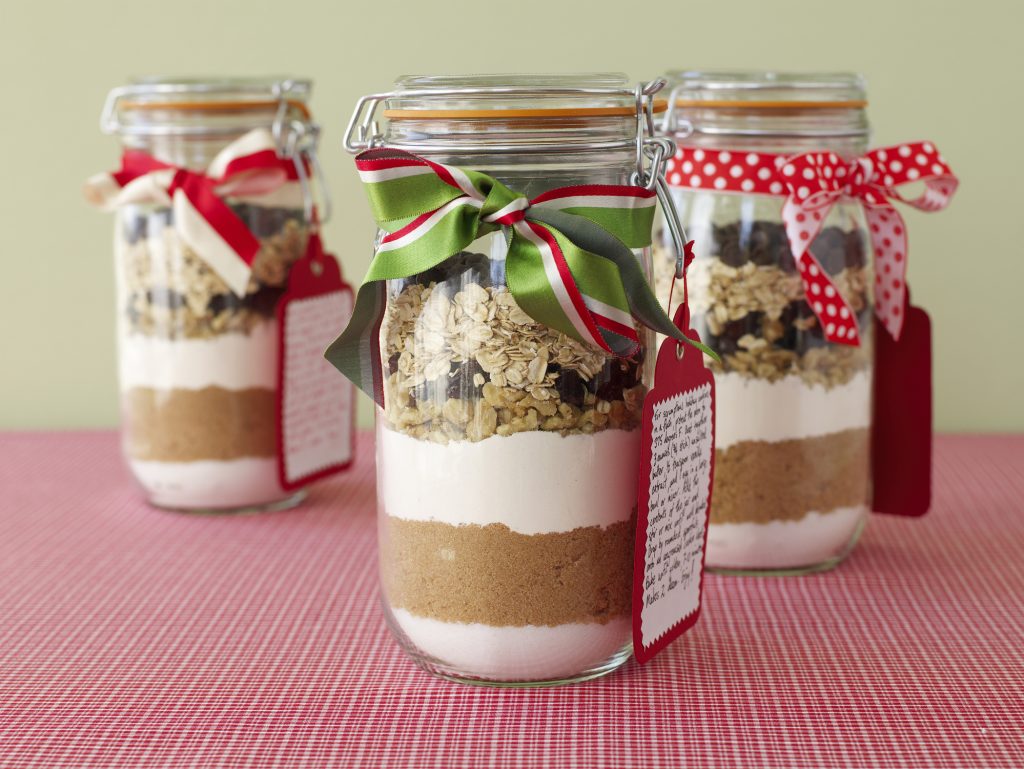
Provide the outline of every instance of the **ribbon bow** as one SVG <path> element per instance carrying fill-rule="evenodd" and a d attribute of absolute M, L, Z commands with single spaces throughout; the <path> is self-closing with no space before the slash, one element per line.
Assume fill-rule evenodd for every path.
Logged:
<path fill-rule="evenodd" d="M 639 342 L 633 319 L 656 331 L 714 353 L 686 336 L 673 324 L 653 294 L 634 251 L 650 245 L 656 193 L 638 186 L 588 185 L 554 189 L 531 200 L 486 174 L 433 162 L 406 152 L 378 148 L 358 154 L 355 162 L 379 227 L 384 231 L 358 295 L 350 324 L 325 353 L 330 362 L 381 405 L 384 401 L 378 339 L 385 306 L 385 281 L 424 273 L 468 247 L 476 238 L 503 230 L 508 246 L 505 265 L 507 287 L 525 313 L 536 321 L 622 358 L 636 353 Z"/>
<path fill-rule="evenodd" d="M 252 266 L 261 244 L 225 201 L 229 197 L 265 195 L 298 178 L 294 162 L 278 156 L 276 143 L 267 129 L 256 129 L 235 140 L 216 156 L 205 173 L 167 164 L 138 149 L 123 152 L 121 169 L 115 172 L 98 174 L 86 181 L 85 192 L 88 201 L 106 210 L 111 210 L 121 205 L 147 203 L 173 207 L 175 226 L 184 243 L 198 254 L 228 285 L 236 295 L 245 295 Z"/>
<path fill-rule="evenodd" d="M 906 309 L 907 234 L 904 220 L 891 201 L 899 201 L 923 211 L 939 211 L 948 205 L 959 182 L 931 142 L 918 142 L 877 149 L 860 158 L 844 160 L 832 152 L 815 152 L 792 156 L 764 153 L 717 152 L 688 148 L 681 149 L 669 164 L 668 177 L 672 184 L 693 189 L 708 188 L 721 191 L 786 196 L 782 214 L 789 244 L 802 278 L 807 302 L 816 314 L 828 341 L 853 345 L 860 344 L 857 319 L 809 247 L 822 228 L 833 206 L 842 199 L 857 199 L 863 206 L 876 262 L 875 293 L 876 314 L 894 339 L 899 339 Z M 925 184 L 921 195 L 912 199 L 904 198 L 895 188 L 916 181 Z"/>

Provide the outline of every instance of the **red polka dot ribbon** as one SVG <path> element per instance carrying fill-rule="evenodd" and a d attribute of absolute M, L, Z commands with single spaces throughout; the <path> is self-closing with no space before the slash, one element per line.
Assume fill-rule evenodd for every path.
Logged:
<path fill-rule="evenodd" d="M 859 345 L 857 319 L 823 268 L 808 250 L 832 208 L 842 198 L 859 200 L 864 208 L 876 262 L 875 306 L 877 315 L 895 340 L 899 338 L 905 314 L 907 247 L 906 223 L 891 202 L 896 200 L 923 211 L 939 211 L 947 206 L 959 182 L 934 146 L 926 141 L 876 149 L 859 158 L 845 159 L 832 152 L 819 152 L 790 156 L 771 153 L 723 151 L 681 147 L 669 162 L 666 176 L 670 184 L 685 189 L 785 197 L 782 215 L 791 249 L 803 280 L 806 297 L 830 342 Z M 917 198 L 905 198 L 896 188 L 912 182 L 923 182 L 924 190 Z"/>

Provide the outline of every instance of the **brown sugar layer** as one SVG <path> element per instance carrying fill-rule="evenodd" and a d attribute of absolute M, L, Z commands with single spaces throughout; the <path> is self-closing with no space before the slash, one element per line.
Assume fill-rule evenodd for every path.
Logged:
<path fill-rule="evenodd" d="M 457 526 L 439 522 L 406 520 L 388 516 L 382 520 L 381 541 L 382 582 L 390 605 L 416 615 L 449 622 L 480 623 L 494 626 L 559 625 L 570 623 L 602 623 L 630 614 L 636 517 L 605 527 L 581 527 L 568 532 L 529 535 L 518 533 L 501 524 Z"/>
<path fill-rule="evenodd" d="M 740 442 L 716 453 L 711 523 L 763 523 L 780 520 L 798 520 L 811 511 L 823 513 L 839 508 L 866 505 L 869 492 L 869 431 L 865 427 L 804 439 L 775 442 L 753 441 Z"/>
<path fill-rule="evenodd" d="M 273 457 L 277 452 L 275 391 L 267 388 L 252 388 L 233 390 L 212 386 L 201 389 L 180 389 L 158 390 L 146 387 L 134 387 L 126 392 L 123 400 L 127 452 L 130 457 L 140 460 L 179 462 L 203 460 L 228 460 L 246 457 Z"/>

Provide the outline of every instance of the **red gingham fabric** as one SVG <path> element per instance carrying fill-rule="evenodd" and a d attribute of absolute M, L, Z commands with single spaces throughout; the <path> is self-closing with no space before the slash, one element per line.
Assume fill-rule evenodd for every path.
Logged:
<path fill-rule="evenodd" d="M 152 511 L 140 501 L 117 457 L 117 438 L 112 433 L 0 434 L 0 767 L 183 767 L 360 766 L 485 767 L 1022 767 L 1024 758 L 1024 437 L 945 437 L 937 442 L 935 510 L 923 520 L 874 517 L 856 553 L 836 572 L 801 579 L 708 578 L 704 614 L 695 629 L 643 669 L 632 663 L 612 676 L 582 685 L 544 690 L 493 690 L 449 684 L 418 672 L 389 639 L 376 599 L 375 522 L 371 436 L 363 435 L 355 470 L 318 487 L 305 506 L 295 511 L 240 517 L 203 517 Z"/>

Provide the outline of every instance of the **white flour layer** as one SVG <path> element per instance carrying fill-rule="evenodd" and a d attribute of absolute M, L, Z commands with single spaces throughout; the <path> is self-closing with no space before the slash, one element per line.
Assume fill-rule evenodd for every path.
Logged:
<path fill-rule="evenodd" d="M 506 626 L 498 627 L 476 623 L 445 622 L 414 615 L 403 609 L 391 608 L 394 619 L 407 638 L 420 652 L 463 675 L 503 681 L 548 680 L 571 677 L 605 662 L 623 648 L 631 639 L 631 624 L 629 618 L 616 618 L 606 624 L 588 623 L 573 623 L 557 626 Z"/>
<path fill-rule="evenodd" d="M 537 431 L 517 433 L 507 437 L 494 436 L 478 442 L 454 442 L 444 445 L 418 440 L 381 426 L 377 432 L 378 495 L 386 514 L 408 520 L 435 521 L 454 525 L 502 523 L 518 533 L 533 534 L 570 531 L 578 527 L 605 526 L 629 519 L 637 504 L 640 431 L 605 430 L 591 435 L 568 435 Z"/>
<path fill-rule="evenodd" d="M 122 391 L 137 387 L 161 389 L 200 389 L 211 386 L 233 389 L 259 388 L 276 389 L 278 361 L 277 321 L 258 323 L 249 334 L 225 333 L 206 339 L 171 339 L 134 334 L 122 333 L 119 345 L 119 372 Z"/>
<path fill-rule="evenodd" d="M 807 385 L 799 376 L 791 375 L 775 382 L 728 373 L 716 374 L 716 447 L 721 450 L 743 441 L 757 441 L 774 442 L 815 437 L 851 429 L 868 427 L 871 422 L 872 396 L 872 378 L 870 369 L 858 373 L 846 384 L 827 389 L 820 385 Z"/>
<path fill-rule="evenodd" d="M 827 513 L 811 512 L 797 520 L 773 521 L 766 523 L 719 523 L 709 526 L 706 563 L 709 568 L 758 569 L 785 569 L 806 567 L 822 563 L 843 553 L 857 529 L 869 514 L 866 506 L 839 507 Z"/>
<path fill-rule="evenodd" d="M 290 495 L 279 486 L 276 458 L 241 458 L 222 461 L 206 460 L 187 462 L 170 462 L 129 460 L 129 466 L 139 482 L 148 493 L 151 501 L 159 506 L 189 509 L 226 509 L 259 506 L 283 500 Z"/>

